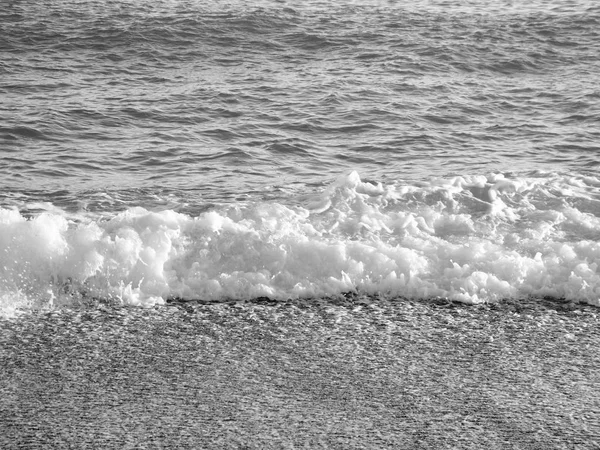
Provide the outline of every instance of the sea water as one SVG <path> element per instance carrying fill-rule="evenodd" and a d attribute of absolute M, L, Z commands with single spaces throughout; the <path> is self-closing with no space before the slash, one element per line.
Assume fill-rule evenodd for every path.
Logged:
<path fill-rule="evenodd" d="M 444 298 L 470 303 L 550 297 L 600 305 L 600 6 L 589 0 L 486 1 L 289 1 L 69 0 L 30 2 L 7 1 L 0 10 L 0 309 L 4 315 L 33 308 L 50 308 L 93 300 L 136 305 L 159 305 L 170 299 L 201 300 L 287 299 L 338 296 L 349 292 L 388 298 Z"/>

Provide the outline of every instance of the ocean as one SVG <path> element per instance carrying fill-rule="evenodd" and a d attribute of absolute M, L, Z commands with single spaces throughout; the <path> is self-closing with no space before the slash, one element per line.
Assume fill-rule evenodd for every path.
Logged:
<path fill-rule="evenodd" d="M 600 306 L 600 7 L 595 1 L 573 0 L 490 1 L 486 0 L 378 1 L 311 1 L 77 0 L 29 1 L 9 0 L 0 8 L 0 316 L 89 304 L 160 305 L 172 300 L 238 301 L 267 298 L 273 301 L 358 295 L 376 299 L 443 299 L 471 304 L 553 298 Z"/>

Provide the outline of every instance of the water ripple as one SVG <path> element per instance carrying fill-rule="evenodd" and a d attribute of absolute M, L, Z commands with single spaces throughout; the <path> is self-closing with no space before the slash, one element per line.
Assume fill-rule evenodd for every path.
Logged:
<path fill-rule="evenodd" d="M 415 178 L 468 171 L 512 170 L 517 162 L 523 171 L 537 168 L 597 171 L 600 105 L 596 76 L 600 71 L 600 10 L 593 2 L 575 1 L 548 2 L 541 0 L 509 5 L 490 1 L 420 1 L 403 4 L 310 1 L 301 5 L 272 2 L 215 2 L 205 6 L 182 2 L 86 1 L 58 0 L 50 5 L 16 2 L 0 11 L 2 49 L 0 53 L 0 145 L 4 153 L 6 184 L 12 189 L 48 186 L 80 189 L 116 183 L 124 189 L 208 184 L 225 198 L 236 198 L 236 191 L 261 190 L 256 186 L 275 178 L 289 184 L 317 182 L 357 165 L 366 176 Z"/>

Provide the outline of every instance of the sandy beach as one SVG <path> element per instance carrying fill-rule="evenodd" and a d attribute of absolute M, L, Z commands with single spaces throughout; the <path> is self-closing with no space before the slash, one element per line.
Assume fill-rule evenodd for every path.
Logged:
<path fill-rule="evenodd" d="M 184 303 L 148 309 L 101 306 L 34 314 L 0 322 L 0 447 L 4 449 L 29 448 L 272 448 L 541 449 L 600 449 L 600 338 L 598 308 L 542 300 L 470 306 L 442 302 L 351 298 L 346 300 L 321 300 L 281 303 L 255 302 L 223 304 Z"/>

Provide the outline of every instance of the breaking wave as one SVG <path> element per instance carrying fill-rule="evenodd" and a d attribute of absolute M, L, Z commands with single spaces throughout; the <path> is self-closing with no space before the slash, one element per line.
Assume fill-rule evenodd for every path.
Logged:
<path fill-rule="evenodd" d="M 24 309 L 74 304 L 90 299 L 148 306 L 162 303 L 171 298 L 191 300 L 239 300 L 266 297 L 276 300 L 343 295 L 349 292 L 387 297 L 424 298 L 441 297 L 467 303 L 491 302 L 506 298 L 556 297 L 600 306 L 600 182 L 599 178 L 542 173 L 512 179 L 500 174 L 433 180 L 415 184 L 383 184 L 362 180 L 356 171 L 340 177 L 320 192 L 308 192 L 278 201 L 256 201 L 217 205 L 195 216 L 170 210 L 152 211 L 139 206 L 114 214 L 70 213 L 48 204 L 47 211 L 28 216 L 17 208 L 0 209 L 0 306 L 4 315 Z"/>

